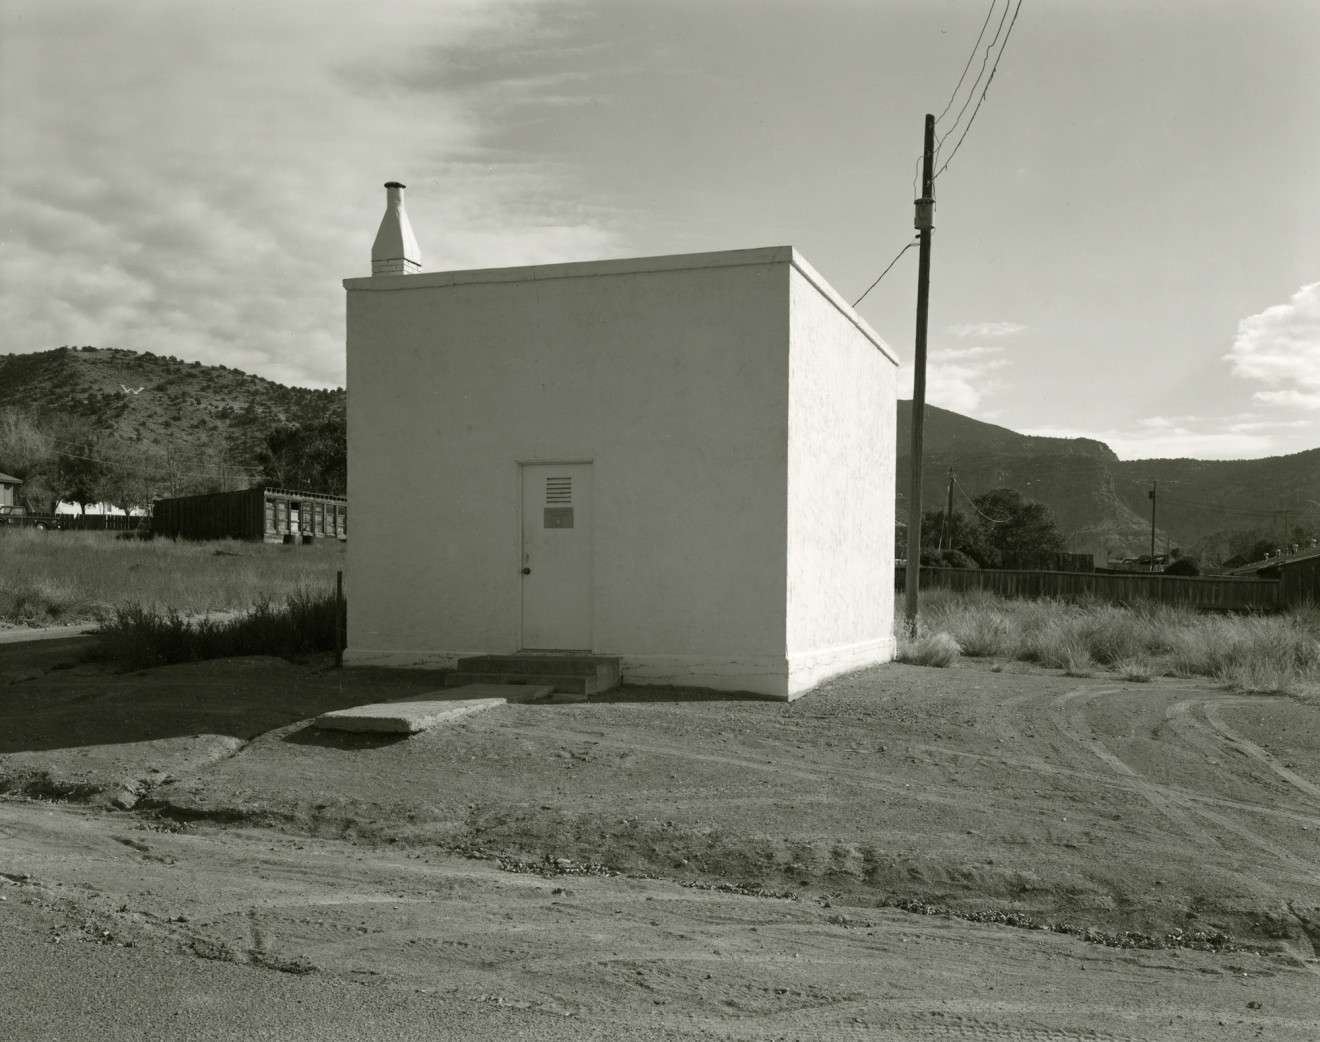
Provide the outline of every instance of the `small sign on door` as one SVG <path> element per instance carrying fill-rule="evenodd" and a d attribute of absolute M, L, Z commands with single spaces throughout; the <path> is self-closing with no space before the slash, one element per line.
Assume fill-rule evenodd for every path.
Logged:
<path fill-rule="evenodd" d="M 574 507 L 545 507 L 543 525 L 544 529 L 570 529 L 574 527 Z"/>

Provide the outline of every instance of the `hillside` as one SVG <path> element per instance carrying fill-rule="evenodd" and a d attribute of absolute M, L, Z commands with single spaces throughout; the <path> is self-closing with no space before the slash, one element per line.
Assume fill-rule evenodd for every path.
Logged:
<path fill-rule="evenodd" d="M 1117 461 L 1117 456 L 1104 442 L 1083 438 L 1071 439 L 1024 435 L 1007 428 L 973 419 L 951 411 L 927 404 L 925 410 L 924 450 L 929 455 L 989 455 L 1012 456 L 1043 455 L 1085 456 L 1107 461 Z M 898 451 L 900 456 L 906 455 L 909 443 L 912 404 L 910 400 L 898 400 Z"/>
<path fill-rule="evenodd" d="M 963 492 L 973 497 L 994 487 L 1012 487 L 1050 507 L 1072 550 L 1116 558 L 1150 551 L 1150 482 L 1158 481 L 1157 546 L 1196 548 L 1209 559 L 1227 558 L 1235 533 L 1252 530 L 1284 533 L 1285 524 L 1320 515 L 1320 449 L 1258 460 L 1204 461 L 1185 459 L 1120 461 L 1109 447 L 1095 440 L 1028 436 L 927 405 L 922 500 L 926 510 L 943 509 L 951 467 Z M 898 493 L 906 497 L 909 481 L 910 401 L 898 402 Z M 969 510 L 966 499 L 955 489 L 955 509 Z"/>
<path fill-rule="evenodd" d="M 37 353 L 0 356 L 0 410 L 11 407 L 23 409 L 43 428 L 56 431 L 78 426 L 99 442 L 113 442 L 118 454 L 143 473 L 162 474 L 177 487 L 202 481 L 213 486 L 241 487 L 256 471 L 255 454 L 270 430 L 278 425 L 344 417 L 344 392 L 340 389 L 325 391 L 288 387 L 234 369 L 117 348 L 67 347 Z"/>
<path fill-rule="evenodd" d="M 1287 455 L 1254 460 L 1205 461 L 1190 459 L 1154 459 L 1122 461 L 1112 465 L 1115 489 L 1121 499 L 1135 509 L 1149 511 L 1148 491 L 1154 481 L 1158 483 L 1157 521 L 1174 532 L 1187 533 L 1187 542 L 1200 541 L 1227 548 L 1226 535 L 1234 529 L 1253 527 L 1275 533 L 1292 532 L 1298 523 L 1313 529 L 1320 511 L 1320 448 Z"/>

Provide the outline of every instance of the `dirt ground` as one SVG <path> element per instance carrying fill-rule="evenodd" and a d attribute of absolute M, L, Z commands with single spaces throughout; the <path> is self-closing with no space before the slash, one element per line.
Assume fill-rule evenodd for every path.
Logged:
<path fill-rule="evenodd" d="M 792 705 L 672 688 L 624 688 L 580 705 L 506 706 L 409 739 L 316 731 L 307 720 L 326 709 L 435 691 L 436 674 L 330 669 L 325 661 L 233 660 L 119 675 L 78 663 L 85 639 L 0 645 L 0 961 L 19 970 L 0 978 L 0 1012 L 31 1038 L 109 1038 L 950 1039 L 1309 1039 L 1320 1037 L 1320 706 L 1177 680 L 1144 685 L 963 664 L 948 671 L 891 665 L 838 679 Z"/>

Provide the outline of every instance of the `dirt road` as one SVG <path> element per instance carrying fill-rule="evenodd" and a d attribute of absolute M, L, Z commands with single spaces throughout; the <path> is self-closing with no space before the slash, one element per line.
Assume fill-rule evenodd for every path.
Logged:
<path fill-rule="evenodd" d="M 625 689 L 581 706 L 508 706 L 446 729 L 402 740 L 315 732 L 304 721 L 321 709 L 434 688 L 435 677 L 395 677 L 262 660 L 193 665 L 118 677 L 60 660 L 49 647 L 34 659 L 0 648 L 0 825 L 0 956 L 23 969 L 0 985 L 0 1009 L 39 1038 L 78 1037 L 87 1025 L 115 1038 L 349 1038 L 1314 1039 L 1320 1022 L 1320 708 L 1284 698 L 1243 697 L 1184 681 L 1144 685 L 992 671 L 979 663 L 944 671 L 892 666 L 841 679 L 791 706 L 674 689 Z"/>

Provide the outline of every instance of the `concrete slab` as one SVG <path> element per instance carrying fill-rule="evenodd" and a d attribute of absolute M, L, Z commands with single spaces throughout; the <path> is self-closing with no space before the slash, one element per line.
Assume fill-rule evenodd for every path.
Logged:
<path fill-rule="evenodd" d="M 374 704 L 333 711 L 317 717 L 314 722 L 316 727 L 344 731 L 413 734 L 476 712 L 506 704 L 502 697 L 443 701 L 420 701 Z"/>
<path fill-rule="evenodd" d="M 394 702 L 370 704 L 333 711 L 316 717 L 313 724 L 319 728 L 358 732 L 413 734 L 482 711 L 512 702 L 531 701 L 549 697 L 554 688 L 522 685 L 483 684 L 416 696 Z"/>

